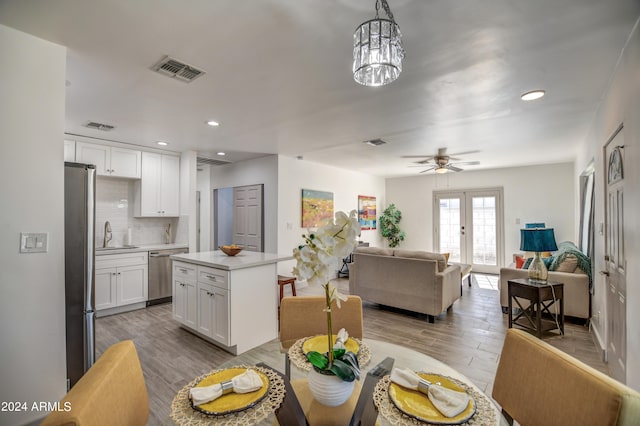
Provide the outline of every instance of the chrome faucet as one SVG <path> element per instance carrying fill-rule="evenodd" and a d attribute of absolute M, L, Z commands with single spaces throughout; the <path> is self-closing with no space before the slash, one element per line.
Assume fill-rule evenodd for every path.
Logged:
<path fill-rule="evenodd" d="M 108 247 L 109 243 L 112 239 L 112 230 L 109 221 L 106 221 L 105 223 L 104 240 L 103 247 Z"/>

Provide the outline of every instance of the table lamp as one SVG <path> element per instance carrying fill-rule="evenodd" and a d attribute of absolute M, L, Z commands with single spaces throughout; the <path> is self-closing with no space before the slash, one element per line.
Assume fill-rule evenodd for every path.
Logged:
<path fill-rule="evenodd" d="M 547 282 L 548 271 L 541 257 L 541 252 L 548 251 L 558 251 L 555 239 L 553 228 L 528 228 L 526 229 L 521 229 L 521 241 L 520 250 L 534 252 L 535 255 L 529 267 L 529 280 L 536 282 Z"/>

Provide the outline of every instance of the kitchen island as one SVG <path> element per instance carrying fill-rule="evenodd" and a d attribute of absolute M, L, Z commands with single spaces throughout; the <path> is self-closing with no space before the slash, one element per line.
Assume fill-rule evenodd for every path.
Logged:
<path fill-rule="evenodd" d="M 173 318 L 184 328 L 204 339 L 211 342 L 232 353 L 237 355 L 276 338 L 278 334 L 277 313 L 277 261 L 290 260 L 292 256 L 245 251 L 231 257 L 219 251 L 172 255 Z"/>

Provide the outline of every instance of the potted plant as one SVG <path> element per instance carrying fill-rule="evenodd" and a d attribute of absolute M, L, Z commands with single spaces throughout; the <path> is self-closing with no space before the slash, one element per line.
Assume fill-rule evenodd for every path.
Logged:
<path fill-rule="evenodd" d="M 402 217 L 401 213 L 392 202 L 384 211 L 380 218 L 380 228 L 383 237 L 387 239 L 390 247 L 393 248 L 397 247 L 406 237 L 406 232 L 401 230 L 399 226 Z"/>
<path fill-rule="evenodd" d="M 331 311 L 334 304 L 340 309 L 340 302 L 348 299 L 330 282 L 341 260 L 349 255 L 357 245 L 356 238 L 361 233 L 356 211 L 352 210 L 349 215 L 343 212 L 336 212 L 335 220 L 321 227 L 314 233 L 302 236 L 306 242 L 293 250 L 296 265 L 292 273 L 299 279 L 308 281 L 309 285 L 320 284 L 323 288 L 326 301 L 327 335 L 327 351 L 323 353 L 312 351 L 307 354 L 307 358 L 313 367 L 309 377 L 310 388 L 316 400 L 326 405 L 339 405 L 348 399 L 353 390 L 354 380 L 359 379 L 359 367 L 356 355 L 346 350 L 343 345 L 334 347 Z"/>

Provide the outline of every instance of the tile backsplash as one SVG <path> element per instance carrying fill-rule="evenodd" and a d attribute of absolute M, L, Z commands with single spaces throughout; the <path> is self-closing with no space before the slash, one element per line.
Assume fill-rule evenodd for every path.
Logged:
<path fill-rule="evenodd" d="M 127 244 L 136 245 L 165 243 L 165 228 L 170 225 L 172 243 L 187 243 L 187 233 L 185 228 L 188 221 L 173 217 L 161 218 L 136 218 L 133 214 L 134 208 L 133 204 L 135 185 L 134 180 L 104 177 L 98 177 L 96 185 L 96 246 L 102 246 L 104 241 L 105 222 L 110 221 L 112 232 L 112 239 L 109 246 L 115 246 Z M 128 241 L 129 228 L 131 232 L 131 241 Z"/>

